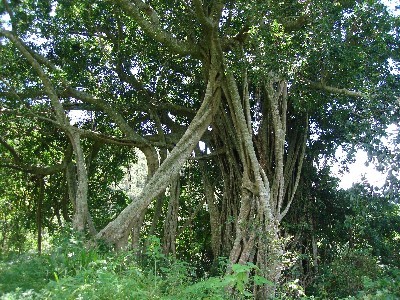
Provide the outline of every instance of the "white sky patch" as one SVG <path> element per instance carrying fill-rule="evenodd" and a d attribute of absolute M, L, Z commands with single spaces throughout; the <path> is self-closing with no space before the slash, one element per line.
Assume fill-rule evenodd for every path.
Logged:
<path fill-rule="evenodd" d="M 373 163 L 368 162 L 368 156 L 366 152 L 362 150 L 357 150 L 355 157 L 355 162 L 348 165 L 349 172 L 340 173 L 340 164 L 336 164 L 332 166 L 332 172 L 334 176 L 340 179 L 339 186 L 344 189 L 348 189 L 355 183 L 362 182 L 364 177 L 371 185 L 381 188 L 385 183 L 387 173 L 377 171 Z M 388 136 L 381 139 L 382 143 L 392 151 L 395 150 L 393 146 L 393 140 L 398 134 L 399 128 L 395 124 L 389 125 L 386 131 Z M 340 160 L 344 159 L 346 154 L 340 147 L 336 152 L 335 156 Z"/>
<path fill-rule="evenodd" d="M 175 122 L 176 121 L 176 117 L 172 114 L 169 112 L 168 111 L 168 115 L 171 120 Z"/>
<path fill-rule="evenodd" d="M 141 71 L 140 67 L 136 66 L 134 66 L 130 68 L 130 70 L 131 74 L 137 76 Z"/>
<path fill-rule="evenodd" d="M 12 29 L 11 24 L 11 20 L 9 15 L 7 14 L 2 14 L 4 15 L 0 15 L 0 23 L 2 27 L 6 30 L 10 30 Z"/>
<path fill-rule="evenodd" d="M 51 7 L 50 16 L 53 17 L 56 15 L 57 4 L 59 3 L 55 2 L 52 2 Z"/>
<path fill-rule="evenodd" d="M 203 141 L 199 141 L 199 147 L 201 151 L 205 151 L 206 147 L 205 143 Z"/>
<path fill-rule="evenodd" d="M 399 4 L 398 0 L 382 0 L 382 3 L 386 6 L 387 6 L 389 11 L 396 16 L 400 15 L 400 9 L 396 9 L 396 7 L 400 6 L 400 2 Z"/>
<path fill-rule="evenodd" d="M 355 157 L 355 162 L 348 165 L 349 172 L 340 173 L 340 165 L 338 164 L 333 165 L 332 172 L 334 176 L 340 179 L 339 186 L 340 188 L 347 189 L 351 187 L 355 183 L 363 181 L 363 177 L 372 185 L 377 187 L 381 187 L 385 184 L 386 174 L 381 172 L 377 171 L 372 163 L 368 163 L 368 156 L 366 152 L 362 150 L 357 150 Z M 340 149 L 336 151 L 336 157 L 343 158 L 346 154 Z"/>
<path fill-rule="evenodd" d="M 78 110 L 72 110 L 67 113 L 69 114 L 67 114 L 70 120 L 71 125 L 75 125 L 79 122 L 90 118 L 90 113 L 84 111 Z"/>

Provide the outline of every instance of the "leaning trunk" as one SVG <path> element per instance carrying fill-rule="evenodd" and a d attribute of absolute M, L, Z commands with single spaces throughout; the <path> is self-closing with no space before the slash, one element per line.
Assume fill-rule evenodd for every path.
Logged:
<path fill-rule="evenodd" d="M 119 214 L 117 218 L 110 223 L 95 236 L 99 239 L 102 239 L 119 247 L 124 246 L 122 243 L 126 234 L 132 229 L 133 223 L 131 222 L 137 218 L 137 213 L 143 211 L 151 202 L 155 198 L 169 185 L 170 179 L 176 176 L 200 139 L 203 134 L 207 129 L 218 106 L 220 98 L 220 90 L 218 82 L 218 73 L 215 68 L 210 71 L 205 97 L 201 106 L 184 135 L 166 159 L 147 183 L 143 189 L 141 194 L 135 199 Z"/>

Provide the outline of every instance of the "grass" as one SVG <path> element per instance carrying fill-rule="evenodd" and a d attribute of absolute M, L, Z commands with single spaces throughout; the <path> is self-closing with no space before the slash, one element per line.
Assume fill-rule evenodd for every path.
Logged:
<path fill-rule="evenodd" d="M 0 262 L 0 300 L 24 299 L 145 299 L 224 299 L 224 289 L 227 283 L 218 277 L 201 280 L 196 283 L 191 275 L 193 271 L 186 263 L 176 260 L 170 260 L 161 253 L 160 247 L 153 247 L 153 252 L 148 252 L 140 265 L 136 262 L 135 255 L 131 252 L 116 253 L 93 248 L 88 249 L 79 239 L 73 237 L 60 242 L 48 252 L 40 256 L 33 254 L 3 257 Z M 160 243 L 157 239 L 154 243 Z"/>
<path fill-rule="evenodd" d="M 151 238 L 151 246 L 139 263 L 134 252 L 127 251 L 118 253 L 97 248 L 87 248 L 79 238 L 73 236 L 55 241 L 54 246 L 47 252 L 40 255 L 34 254 L 12 255 L 0 257 L 0 300 L 33 299 L 47 300 L 70 299 L 110 299 L 117 300 L 122 299 L 143 300 L 158 299 L 162 300 L 197 299 L 219 300 L 230 299 L 253 299 L 252 294 L 248 291 L 251 284 L 270 284 L 266 279 L 257 275 L 257 267 L 252 264 L 232 266 L 233 273 L 229 275 L 204 278 L 194 278 L 195 270 L 185 262 L 166 257 L 162 254 L 158 239 Z M 400 271 L 393 267 L 374 280 L 363 276 L 363 288 L 354 296 L 342 299 L 400 299 Z M 277 299 L 334 299 L 328 295 L 316 295 L 310 298 L 304 295 L 299 288 L 285 290 L 281 287 Z M 228 287 L 232 288 L 236 291 L 235 295 L 225 295 Z M 333 283 L 328 282 L 326 287 Z M 321 291 L 327 289 L 322 287 Z"/>

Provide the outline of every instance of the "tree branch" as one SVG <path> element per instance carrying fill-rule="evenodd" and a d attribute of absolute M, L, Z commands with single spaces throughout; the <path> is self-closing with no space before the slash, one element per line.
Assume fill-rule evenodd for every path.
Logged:
<path fill-rule="evenodd" d="M 13 169 L 27 173 L 44 176 L 51 175 L 62 171 L 66 168 L 67 164 L 67 161 L 71 160 L 72 153 L 73 152 L 67 149 L 62 163 L 51 165 L 53 166 L 43 167 L 25 164 L 21 160 L 15 161 L 14 160 L 14 164 L 8 162 L 0 164 L 0 167 L 9 168 Z"/>
<path fill-rule="evenodd" d="M 50 80 L 37 60 L 33 57 L 31 53 L 21 40 L 12 33 L 12 32 L 0 29 L 0 36 L 3 36 L 9 39 L 17 48 L 21 53 L 28 61 L 37 73 L 43 84 L 46 92 L 50 99 L 52 105 L 54 109 L 58 121 L 64 125 L 69 125 L 69 122 L 62 106 L 60 102 L 57 94 Z"/>
<path fill-rule="evenodd" d="M 131 146 L 138 147 L 139 149 L 143 147 L 142 139 L 144 139 L 147 145 L 158 147 L 168 147 L 173 146 L 173 142 L 168 138 L 171 134 L 165 137 L 168 141 L 167 144 L 163 142 L 158 142 L 158 137 L 150 136 L 146 136 L 146 138 L 140 136 L 142 140 L 133 139 L 129 138 L 120 138 L 103 134 L 99 132 L 87 130 L 71 126 L 75 132 L 79 133 L 83 137 L 85 137 L 97 141 L 108 144 L 112 144 L 126 146 Z M 67 130 L 66 126 L 60 123 L 55 120 L 30 112 L 26 112 L 22 113 L 18 111 L 4 108 L 0 110 L 1 113 L 13 113 L 19 116 L 28 116 L 44 121 L 48 122 L 64 130 Z M 174 136 L 171 140 L 175 140 Z"/>
<path fill-rule="evenodd" d="M 97 98 L 90 94 L 83 91 L 79 91 L 69 85 L 69 83 L 62 79 L 62 84 L 66 90 L 62 92 L 63 96 L 68 96 L 73 97 L 87 103 L 94 105 L 99 108 L 103 111 L 111 118 L 115 121 L 121 130 L 128 138 L 131 142 L 135 142 L 135 146 L 140 148 L 145 147 L 149 145 L 148 141 L 133 130 L 126 121 L 121 114 L 115 111 L 108 103 L 101 99 Z M 59 69 L 53 63 L 43 56 L 39 54 L 32 51 L 28 52 L 39 62 L 50 68 L 52 70 L 57 72 Z M 85 136 L 94 136 L 89 134 L 84 133 Z"/>
<path fill-rule="evenodd" d="M 0 136 L 0 144 L 4 146 L 11 154 L 13 157 L 14 162 L 17 164 L 19 164 L 21 160 L 15 149 L 3 139 Z"/>
<path fill-rule="evenodd" d="M 316 82 L 310 81 L 306 79 L 303 79 L 309 86 L 315 89 L 323 90 L 334 94 L 339 94 L 348 96 L 352 97 L 356 97 L 369 98 L 369 95 L 362 93 L 346 89 L 329 86 L 321 82 Z"/>
<path fill-rule="evenodd" d="M 206 28 L 210 29 L 213 27 L 213 23 L 212 22 L 205 14 L 203 9 L 203 5 L 201 0 L 193 0 L 193 3 L 195 10 L 196 15 L 199 20 Z"/>
<path fill-rule="evenodd" d="M 7 1 L 8 0 L 2 0 L 3 4 L 8 15 L 9 15 L 12 28 L 12 30 L 15 30 L 16 29 L 16 25 L 14 15 Z"/>
<path fill-rule="evenodd" d="M 191 55 L 194 57 L 200 57 L 199 52 L 190 44 L 186 42 L 180 41 L 175 38 L 170 34 L 164 31 L 159 24 L 159 19 L 157 14 L 151 6 L 147 4 L 140 0 L 118 0 L 114 1 L 111 1 L 116 3 L 129 15 L 136 21 L 146 34 L 153 38 L 153 39 L 167 47 L 172 51 L 178 54 L 183 55 Z M 148 16 L 149 20 L 146 19 L 142 14 L 143 13 Z"/>

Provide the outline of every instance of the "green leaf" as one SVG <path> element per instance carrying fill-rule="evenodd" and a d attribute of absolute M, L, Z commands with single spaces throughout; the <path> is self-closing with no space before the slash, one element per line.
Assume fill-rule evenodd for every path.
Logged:
<path fill-rule="evenodd" d="M 264 277 L 256 275 L 253 278 L 255 284 L 258 285 L 262 285 L 266 284 L 273 287 L 274 283 L 268 280 Z"/>
<path fill-rule="evenodd" d="M 248 272 L 252 269 L 249 265 L 235 264 L 233 266 L 232 264 L 232 269 L 235 273 L 239 273 Z"/>

